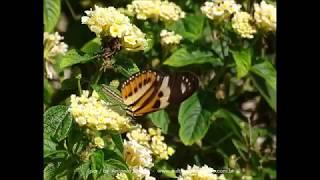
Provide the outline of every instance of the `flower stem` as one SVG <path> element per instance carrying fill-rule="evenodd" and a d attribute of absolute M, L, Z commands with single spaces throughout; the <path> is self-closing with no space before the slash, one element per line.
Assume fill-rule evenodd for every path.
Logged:
<path fill-rule="evenodd" d="M 77 80 L 78 87 L 79 95 L 83 94 L 82 93 L 81 82 L 81 74 L 80 74 L 76 76 Z"/>

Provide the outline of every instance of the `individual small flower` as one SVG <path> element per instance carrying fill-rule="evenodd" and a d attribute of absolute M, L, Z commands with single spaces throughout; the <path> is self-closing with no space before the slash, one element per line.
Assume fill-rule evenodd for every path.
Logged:
<path fill-rule="evenodd" d="M 149 147 L 150 136 L 147 132 L 145 128 L 144 130 L 141 125 L 138 125 L 137 128 L 132 130 L 126 134 L 127 138 L 130 140 L 134 140 L 138 142 L 138 143 L 147 147 Z"/>
<path fill-rule="evenodd" d="M 276 31 L 276 7 L 270 4 L 268 4 L 264 1 L 263 0 L 260 4 L 260 5 L 255 3 L 254 6 L 254 11 L 255 9 L 254 16 L 255 22 L 258 28 L 263 30 L 267 32 L 267 31 L 271 31 L 272 32 Z"/>
<path fill-rule="evenodd" d="M 146 168 L 140 167 L 136 168 L 134 168 L 132 169 L 133 173 L 134 180 L 157 180 L 154 177 L 150 176 L 150 170 Z"/>
<path fill-rule="evenodd" d="M 242 38 L 246 38 L 251 39 L 255 36 L 252 35 L 256 33 L 255 27 L 251 25 L 252 21 L 252 18 L 249 13 L 245 12 L 237 12 L 232 19 L 232 27 L 236 33 L 240 35 Z"/>
<path fill-rule="evenodd" d="M 74 118 L 77 124 L 81 126 L 85 126 L 97 130 L 112 130 L 120 132 L 125 132 L 129 130 L 132 126 L 129 118 L 120 115 L 116 112 L 109 108 L 109 104 L 104 101 L 100 99 L 96 92 L 93 92 L 91 97 L 89 97 L 89 91 L 83 91 L 81 96 L 71 95 L 71 104 L 69 108 L 69 111 Z"/>
<path fill-rule="evenodd" d="M 214 175 L 215 170 L 214 169 L 209 167 L 206 165 L 205 165 L 201 167 L 194 165 L 192 167 L 188 165 L 186 170 L 182 169 L 181 170 L 181 174 L 178 178 L 178 180 L 218 180 L 218 176 L 215 174 Z"/>
<path fill-rule="evenodd" d="M 67 52 L 68 48 L 68 45 L 61 41 L 65 38 L 61 36 L 60 36 L 58 32 L 56 32 L 53 34 L 49 34 L 48 32 L 44 32 L 44 58 L 52 63 L 54 63 L 54 58 L 59 55 L 63 55 Z"/>
<path fill-rule="evenodd" d="M 153 166 L 151 153 L 152 153 L 148 148 L 144 146 L 139 144 L 138 142 L 133 140 L 129 141 L 124 140 L 124 148 L 123 155 L 124 153 L 124 158 L 127 164 L 131 167 L 151 167 Z"/>
<path fill-rule="evenodd" d="M 133 14 L 135 14 L 137 19 L 145 20 L 147 19 L 151 19 L 156 21 L 161 20 L 159 21 L 169 22 L 173 22 L 185 17 L 185 13 L 183 12 L 179 6 L 172 2 L 157 0 L 133 0 L 132 3 L 127 6 L 128 11 Z"/>
<path fill-rule="evenodd" d="M 95 10 L 90 9 L 89 11 L 85 11 L 86 15 L 81 18 L 82 24 L 88 25 L 89 29 L 93 32 L 99 37 L 106 37 L 119 38 L 122 43 L 121 45 L 127 50 L 132 51 L 136 51 L 143 50 L 147 45 L 147 41 L 143 32 L 139 28 L 132 24 L 127 16 L 123 14 L 118 10 L 112 7 L 103 8 L 95 5 Z"/>
<path fill-rule="evenodd" d="M 178 34 L 174 34 L 176 33 L 173 31 L 162 30 L 160 33 L 161 40 L 161 44 L 164 45 L 170 45 L 179 44 L 182 39 L 182 36 Z"/>
<path fill-rule="evenodd" d="M 209 19 L 219 21 L 228 19 L 231 15 L 240 10 L 241 6 L 242 5 L 238 4 L 233 0 L 216 0 L 212 2 L 205 2 L 205 3 L 201 8 L 201 10 Z"/>
<path fill-rule="evenodd" d="M 126 174 L 122 172 L 120 174 L 119 172 L 116 176 L 116 179 L 119 180 L 128 180 L 128 178 Z"/>
<path fill-rule="evenodd" d="M 104 140 L 100 137 L 95 137 L 94 139 L 94 143 L 97 147 L 101 149 L 104 148 Z"/>

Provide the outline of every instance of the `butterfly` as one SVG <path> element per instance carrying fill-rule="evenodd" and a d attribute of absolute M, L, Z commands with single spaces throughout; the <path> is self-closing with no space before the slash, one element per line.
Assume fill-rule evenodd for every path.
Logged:
<path fill-rule="evenodd" d="M 178 104 L 180 103 L 192 95 L 199 87 L 199 82 L 198 77 L 194 74 L 190 72 L 178 72 L 170 74 L 154 70 L 146 70 L 139 72 L 132 75 L 122 84 L 120 94 L 113 93 L 106 89 L 114 96 L 126 106 L 128 113 L 134 117 L 137 117 L 166 108 L 171 104 Z"/>

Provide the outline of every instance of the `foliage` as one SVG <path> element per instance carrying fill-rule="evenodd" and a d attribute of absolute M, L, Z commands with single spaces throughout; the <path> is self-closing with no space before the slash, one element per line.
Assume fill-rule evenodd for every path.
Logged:
<path fill-rule="evenodd" d="M 268 11 L 254 10 L 259 1 L 244 0 L 235 2 L 241 5 L 241 10 L 249 13 L 252 17 L 250 21 L 258 23 L 256 25 L 248 24 L 257 31 L 247 38 L 239 33 L 244 32 L 246 27 L 237 27 L 232 19 L 234 14 L 218 18 L 213 14 L 205 13 L 204 1 L 188 0 L 173 1 L 186 13 L 174 21 L 165 21 L 161 15 L 159 19 L 149 18 L 141 19 L 126 7 L 132 1 L 100 1 L 84 0 L 78 1 L 44 0 L 44 30 L 49 33 L 58 32 L 64 38 L 54 37 L 63 42 L 55 48 L 64 47 L 61 51 L 48 46 L 49 39 L 44 44 L 45 60 L 44 85 L 44 179 L 116 179 L 121 171 L 130 179 L 138 179 L 134 170 L 128 163 L 124 151 L 125 143 L 128 139 L 127 131 L 89 129 L 90 127 L 79 125 L 72 113 L 72 94 L 80 97 L 84 90 L 97 93 L 101 100 L 107 103 L 109 108 L 121 116 L 132 119 L 123 109 L 122 105 L 109 93 L 103 87 L 111 88 L 115 93 L 119 93 L 119 85 L 135 72 L 149 68 L 167 71 L 191 71 L 198 75 L 200 82 L 200 89 L 178 106 L 173 106 L 130 121 L 146 129 L 153 127 L 159 128 L 168 146 L 174 150 L 168 159 L 153 158 L 154 165 L 151 169 L 151 176 L 164 179 L 179 177 L 178 169 L 186 169 L 187 165 L 209 166 L 221 173 L 228 179 L 276 179 L 276 82 L 277 72 L 275 66 L 276 60 L 274 27 L 267 29 L 268 22 L 258 22 L 258 18 Z M 85 11 L 95 7 L 115 7 L 120 12 L 129 17 L 130 21 L 145 34 L 145 48 L 120 48 L 124 46 L 128 47 L 126 36 L 120 38 L 120 42 L 112 44 L 112 33 L 107 38 L 91 32 L 86 24 L 81 23 L 81 17 L 85 16 Z M 160 33 L 164 29 L 175 32 L 183 38 L 179 43 L 167 44 L 161 42 Z M 276 1 L 265 1 L 275 5 Z"/>

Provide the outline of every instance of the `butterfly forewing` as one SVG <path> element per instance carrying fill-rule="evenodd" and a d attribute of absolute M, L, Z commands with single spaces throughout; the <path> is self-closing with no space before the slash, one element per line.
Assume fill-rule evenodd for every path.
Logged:
<path fill-rule="evenodd" d="M 183 72 L 179 73 L 176 73 L 171 76 L 170 77 L 169 86 L 171 90 L 170 99 L 169 97 L 169 102 L 173 104 L 178 104 L 180 103 L 190 96 L 198 89 L 199 85 L 199 81 L 197 77 L 197 76 L 192 73 L 188 72 Z"/>
<path fill-rule="evenodd" d="M 122 97 L 123 101 L 129 108 L 131 112 L 134 116 L 139 116 L 165 108 L 170 104 L 177 104 L 181 102 L 193 94 L 193 93 L 198 87 L 198 80 L 196 76 L 191 73 L 186 72 L 173 74 L 171 75 L 154 71 L 149 70 L 137 73 L 133 75 L 122 85 L 121 92 Z"/>

